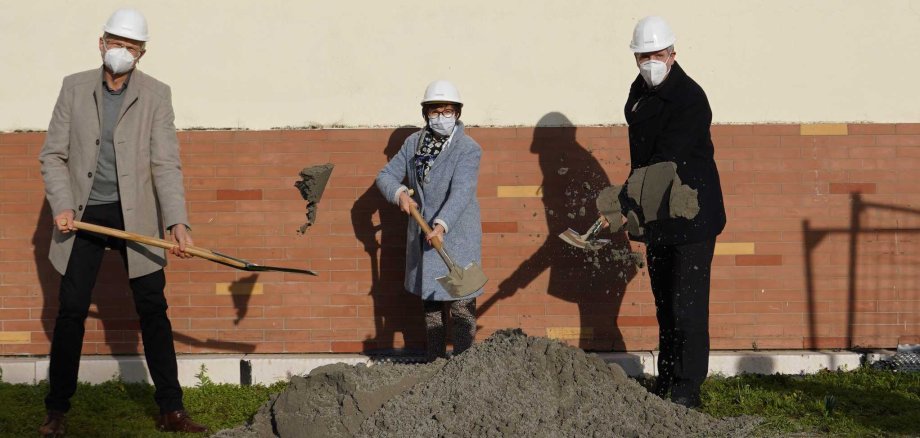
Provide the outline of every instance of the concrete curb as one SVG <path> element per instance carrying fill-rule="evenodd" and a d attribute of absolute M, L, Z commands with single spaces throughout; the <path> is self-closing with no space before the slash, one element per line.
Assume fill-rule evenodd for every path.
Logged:
<path fill-rule="evenodd" d="M 304 354 L 300 355 L 280 354 L 209 354 L 205 355 L 180 355 L 177 360 L 181 386 L 194 386 L 200 383 L 199 375 L 202 371 L 214 383 L 267 385 L 286 380 L 295 375 L 305 375 L 315 368 L 333 363 L 368 364 L 385 361 L 404 362 L 418 362 L 418 357 L 372 356 L 357 354 Z M 763 374 L 812 374 L 822 370 L 854 370 L 863 363 L 872 363 L 891 355 L 895 352 L 885 350 L 870 353 L 843 351 L 716 351 L 710 354 L 709 375 L 735 376 L 742 373 Z M 151 382 L 143 356 L 86 356 L 81 359 L 79 381 L 95 384 L 117 379 L 127 382 Z M 33 384 L 47 378 L 49 361 L 47 356 L 35 357 L 0 357 L 0 379 L 7 383 Z M 657 351 L 598 353 L 606 362 L 619 364 L 629 376 L 647 375 L 656 376 Z"/>

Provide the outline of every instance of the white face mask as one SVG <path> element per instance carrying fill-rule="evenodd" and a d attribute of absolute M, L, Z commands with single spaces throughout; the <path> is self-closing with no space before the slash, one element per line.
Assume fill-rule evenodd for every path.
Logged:
<path fill-rule="evenodd" d="M 666 77 L 669 72 L 669 69 L 666 62 L 655 60 L 648 60 L 643 62 L 639 66 L 640 74 L 648 85 L 652 87 L 660 85 Z M 671 57 L 669 52 L 668 59 Z"/>
<path fill-rule="evenodd" d="M 127 49 L 122 47 L 123 48 L 117 48 L 109 49 L 105 52 L 104 59 L 104 64 L 111 70 L 113 74 L 121 74 L 130 71 L 134 66 L 136 60 Z"/>
<path fill-rule="evenodd" d="M 455 126 L 456 122 L 456 116 L 448 118 L 441 115 L 436 116 L 438 117 L 428 119 L 429 125 L 432 130 L 438 134 L 442 136 L 447 136 L 451 134 Z"/>

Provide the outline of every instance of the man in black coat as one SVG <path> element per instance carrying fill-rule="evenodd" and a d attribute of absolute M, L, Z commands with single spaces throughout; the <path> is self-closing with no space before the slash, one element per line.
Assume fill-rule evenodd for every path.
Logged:
<path fill-rule="evenodd" d="M 708 311 L 711 265 L 717 236 L 724 228 L 726 219 L 718 171 L 713 157 L 714 151 L 710 130 L 712 114 L 707 98 L 701 87 L 686 74 L 675 60 L 674 35 L 661 17 L 646 17 L 637 24 L 631 45 L 640 73 L 631 86 L 625 109 L 629 132 L 632 174 L 657 163 L 674 162 L 679 182 L 696 191 L 699 209 L 692 218 L 657 215 L 659 220 L 641 221 L 650 216 L 648 206 L 639 215 L 644 231 L 642 239 L 647 245 L 647 259 L 659 326 L 659 357 L 655 393 L 662 397 L 670 396 L 673 402 L 692 407 L 700 406 L 700 387 L 707 374 L 709 352 Z M 667 195 L 662 202 L 667 205 Z"/>

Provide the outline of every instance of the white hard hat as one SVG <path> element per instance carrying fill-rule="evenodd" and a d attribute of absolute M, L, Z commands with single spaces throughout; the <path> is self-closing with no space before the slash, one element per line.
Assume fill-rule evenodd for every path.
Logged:
<path fill-rule="evenodd" d="M 149 40 L 147 23 L 145 18 L 141 12 L 135 9 L 123 8 L 115 11 L 110 17 L 103 27 L 104 32 L 130 39 L 145 42 Z"/>
<path fill-rule="evenodd" d="M 676 39 L 674 34 L 664 19 L 658 16 L 649 16 L 640 20 L 635 27 L 632 40 L 630 44 L 630 49 L 635 53 L 642 53 L 655 52 L 669 47 L 673 45 Z"/>
<path fill-rule="evenodd" d="M 424 96 L 421 102 L 422 105 L 438 102 L 455 103 L 462 106 L 462 100 L 456 87 L 451 82 L 444 80 L 436 80 L 428 85 L 425 91 Z"/>

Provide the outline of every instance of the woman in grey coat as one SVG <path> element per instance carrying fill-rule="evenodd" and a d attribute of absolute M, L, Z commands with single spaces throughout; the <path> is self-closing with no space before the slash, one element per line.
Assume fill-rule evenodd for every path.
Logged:
<path fill-rule="evenodd" d="M 471 262 L 481 263 L 481 246 L 482 236 L 479 206 L 476 196 L 481 150 L 480 146 L 464 133 L 463 123 L 459 122 L 462 101 L 456 88 L 449 81 L 434 81 L 427 87 L 422 102 L 422 114 L 426 121 L 426 127 L 408 137 L 397 154 L 378 174 L 376 184 L 385 197 L 408 214 L 413 204 L 432 228 L 432 232 L 425 236 L 416 222 L 411 219 L 408 224 L 405 287 L 407 291 L 420 297 L 424 304 L 427 340 L 427 360 L 431 361 L 439 357 L 446 357 L 446 340 L 445 319 L 449 314 L 453 319 L 454 337 L 454 354 L 460 354 L 472 345 L 476 331 L 475 298 L 483 293 L 481 289 L 460 299 L 452 297 L 435 279 L 448 275 L 448 269 L 430 243 L 434 239 L 443 239 L 444 248 L 459 266 L 466 266 Z M 415 192 L 410 196 L 409 188 Z"/>

